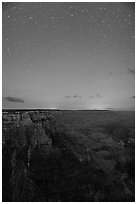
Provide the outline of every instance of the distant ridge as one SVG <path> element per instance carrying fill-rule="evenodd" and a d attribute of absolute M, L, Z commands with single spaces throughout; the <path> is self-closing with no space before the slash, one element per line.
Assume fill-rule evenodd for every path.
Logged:
<path fill-rule="evenodd" d="M 106 109 L 102 110 L 92 109 L 94 110 L 88 109 L 74 109 L 76 110 L 72 109 L 50 109 L 46 108 L 48 109 L 2 109 L 2 112 L 9 112 L 18 111 L 22 112 L 27 111 L 95 111 L 93 112 L 106 111 L 104 112 L 108 111 L 106 112 L 111 111 L 113 110 L 110 110 Z"/>
<path fill-rule="evenodd" d="M 58 109 L 16 109 L 12 108 L 14 109 L 2 109 L 2 112 L 7 112 L 5 111 L 9 112 L 12 111 L 10 112 L 15 111 L 21 111 L 19 112 L 23 111 L 21 112 L 26 111 L 47 111 L 45 110 L 49 111 L 47 110 L 53 111 L 60 110 Z"/>

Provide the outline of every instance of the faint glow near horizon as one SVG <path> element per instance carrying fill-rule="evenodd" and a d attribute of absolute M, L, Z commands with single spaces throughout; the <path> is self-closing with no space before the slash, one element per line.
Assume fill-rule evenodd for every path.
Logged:
<path fill-rule="evenodd" d="M 134 109 L 135 105 L 134 97 L 135 93 L 135 31 L 135 20 L 134 3 L 102 2 L 47 2 L 17 2 L 11 3 L 3 3 L 2 34 L 3 34 L 2 53 L 2 74 L 3 80 L 2 82 L 3 108 L 44 108 L 67 109 L 122 109 L 127 110 Z"/>

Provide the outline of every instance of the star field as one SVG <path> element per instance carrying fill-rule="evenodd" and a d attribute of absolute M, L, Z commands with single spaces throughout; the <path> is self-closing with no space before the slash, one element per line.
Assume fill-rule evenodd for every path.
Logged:
<path fill-rule="evenodd" d="M 61 108 L 98 108 L 103 107 L 122 108 L 122 106 L 127 109 L 134 106 L 134 101 L 130 99 L 134 92 L 134 83 L 133 76 L 128 74 L 128 69 L 134 69 L 134 53 L 135 35 L 134 26 L 135 22 L 134 3 L 99 3 L 95 2 L 83 3 L 66 3 L 57 2 L 51 3 L 35 3 L 20 2 L 16 3 L 3 3 L 3 19 L 2 23 L 3 41 L 3 97 L 14 97 L 23 98 L 24 103 L 20 104 L 15 104 L 7 102 L 6 107 L 18 105 L 22 107 L 46 107 L 55 106 Z M 82 96 L 80 98 L 76 97 L 72 99 L 67 99 L 63 96 L 70 95 L 76 95 Z M 89 96 L 98 94 L 103 97 L 95 97 L 91 99 Z M 111 80 L 109 74 L 111 72 Z"/>

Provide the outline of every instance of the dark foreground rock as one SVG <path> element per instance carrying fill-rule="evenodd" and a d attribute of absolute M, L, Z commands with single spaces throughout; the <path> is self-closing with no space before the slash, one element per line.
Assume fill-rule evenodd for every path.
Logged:
<path fill-rule="evenodd" d="M 124 201 L 134 201 L 134 181 L 135 177 L 134 144 L 133 137 L 127 140 L 129 132 L 124 128 L 115 127 L 106 132 L 99 128 L 93 129 L 95 130 L 86 134 L 91 137 L 87 141 L 80 131 L 78 140 L 75 136 L 75 132 L 71 133 L 62 131 L 55 126 L 55 122 L 50 114 L 40 116 L 38 113 L 32 114 L 23 113 L 21 120 L 18 120 L 18 124 L 13 124 L 4 132 L 3 151 L 3 157 L 2 161 L 3 165 L 3 176 L 2 185 L 3 201 L 11 202 L 48 202 L 46 201 L 55 202 L 59 201 L 76 202 L 87 201 L 91 202 Z M 127 134 L 125 139 L 124 134 Z"/>

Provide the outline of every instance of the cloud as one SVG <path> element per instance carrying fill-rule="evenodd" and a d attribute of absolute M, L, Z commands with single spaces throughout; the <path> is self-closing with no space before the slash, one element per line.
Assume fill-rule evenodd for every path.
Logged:
<path fill-rule="evenodd" d="M 130 74 L 134 75 L 135 74 L 135 70 L 133 69 L 128 68 L 127 70 L 129 75 Z"/>
<path fill-rule="evenodd" d="M 73 95 L 73 98 L 82 98 L 82 96 L 77 95 Z"/>
<path fill-rule="evenodd" d="M 25 101 L 23 99 L 14 97 L 6 96 L 8 97 L 4 97 L 3 100 L 5 101 L 12 102 L 23 103 Z"/>
<path fill-rule="evenodd" d="M 98 98 L 103 97 L 99 94 L 94 95 L 96 96 L 92 96 L 92 95 L 88 97 L 91 98 Z"/>
<path fill-rule="evenodd" d="M 96 97 L 103 97 L 99 94 L 96 94 Z"/>
<path fill-rule="evenodd" d="M 78 99 L 82 98 L 82 96 L 76 95 L 71 96 L 67 95 L 69 96 L 64 96 L 64 98 L 80 98 Z"/>

